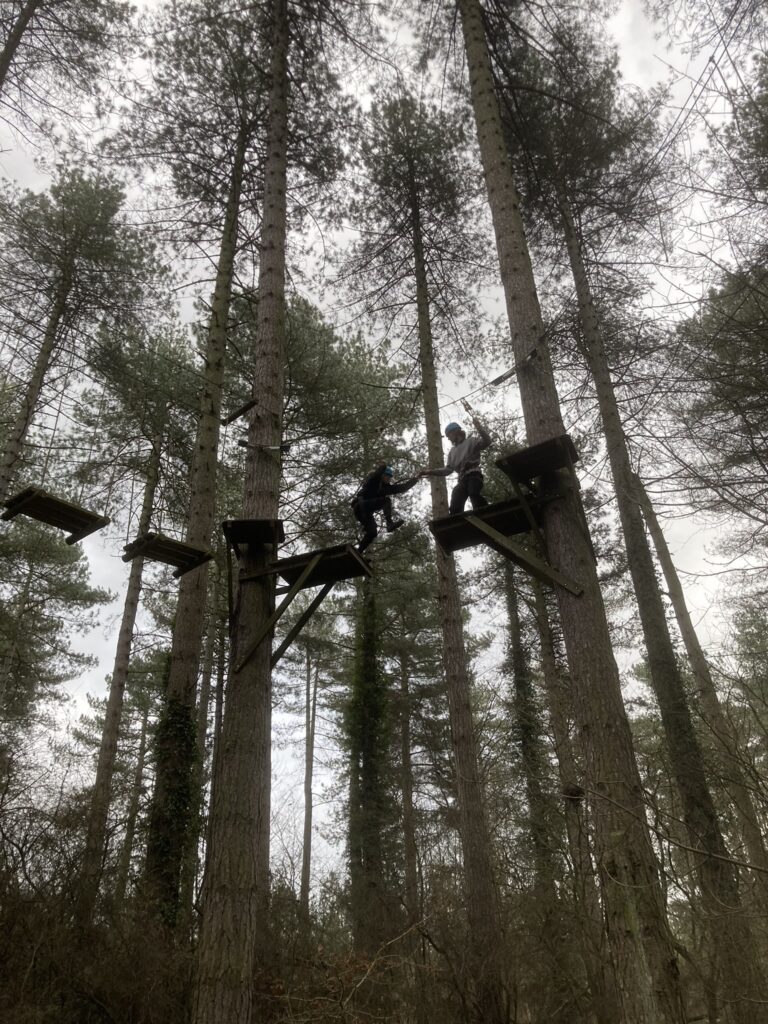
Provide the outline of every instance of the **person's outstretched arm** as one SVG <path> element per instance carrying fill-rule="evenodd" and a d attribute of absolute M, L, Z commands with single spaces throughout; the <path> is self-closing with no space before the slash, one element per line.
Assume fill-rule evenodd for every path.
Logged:
<path fill-rule="evenodd" d="M 420 475 L 417 475 L 406 480 L 398 484 L 393 484 L 388 487 L 390 494 L 395 495 L 404 493 L 413 488 L 420 479 Z"/>
<path fill-rule="evenodd" d="M 473 424 L 477 431 L 480 441 L 479 449 L 483 450 L 487 448 L 492 444 L 492 437 L 478 419 L 473 417 Z"/>

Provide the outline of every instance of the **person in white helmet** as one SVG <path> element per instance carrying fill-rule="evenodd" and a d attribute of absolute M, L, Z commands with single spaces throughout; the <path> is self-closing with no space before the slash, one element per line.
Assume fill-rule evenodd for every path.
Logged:
<path fill-rule="evenodd" d="M 421 475 L 427 477 L 448 476 L 454 472 L 458 472 L 458 481 L 451 494 L 449 514 L 453 515 L 463 512 L 468 497 L 474 510 L 490 504 L 481 492 L 484 480 L 480 465 L 480 453 L 492 444 L 491 436 L 477 418 L 473 416 L 472 421 L 477 433 L 467 435 L 458 422 L 451 422 L 445 426 L 444 433 L 451 443 L 452 447 L 448 454 L 446 467 L 422 470 Z"/>

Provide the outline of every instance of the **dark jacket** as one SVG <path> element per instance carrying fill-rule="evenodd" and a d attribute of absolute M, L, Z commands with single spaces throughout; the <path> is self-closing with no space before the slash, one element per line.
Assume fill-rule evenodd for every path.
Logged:
<path fill-rule="evenodd" d="M 399 484 L 392 484 L 387 482 L 387 478 L 383 476 L 387 464 L 382 464 L 366 477 L 356 497 L 361 500 L 370 500 L 404 493 L 411 489 L 418 481 L 418 477 L 412 477 Z"/>

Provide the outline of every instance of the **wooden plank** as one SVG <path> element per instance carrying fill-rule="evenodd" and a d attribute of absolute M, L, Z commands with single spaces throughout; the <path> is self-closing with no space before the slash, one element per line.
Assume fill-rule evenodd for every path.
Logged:
<path fill-rule="evenodd" d="M 350 544 L 343 544 L 334 547 L 307 552 L 274 562 L 273 564 L 277 572 L 288 584 L 292 584 L 303 571 L 304 566 L 318 554 L 322 556 L 321 561 L 317 563 L 313 572 L 303 585 L 307 587 L 321 585 L 331 582 L 338 582 L 352 578 L 371 575 L 372 570 L 368 562 Z"/>
<path fill-rule="evenodd" d="M 521 482 L 526 482 L 535 477 L 569 467 L 579 460 L 579 456 L 569 435 L 563 434 L 527 448 L 508 454 L 496 460 L 496 466 L 512 479 Z"/>
<path fill-rule="evenodd" d="M 225 520 L 221 525 L 225 538 L 235 549 L 236 553 L 239 559 L 239 545 L 250 544 L 271 544 L 275 546 L 285 541 L 285 534 L 282 519 L 252 519 L 240 520 Z"/>
<path fill-rule="evenodd" d="M 322 602 L 335 585 L 333 582 L 325 584 L 289 631 L 278 648 L 272 653 L 271 666 L 274 668 L 293 641 L 318 608 Z"/>
<path fill-rule="evenodd" d="M 518 499 L 511 499 L 506 501 L 494 503 L 479 509 L 434 520 L 429 523 L 430 530 L 447 553 L 474 546 L 479 542 L 476 531 L 467 520 L 470 514 L 480 518 L 503 534 L 512 535 L 529 531 L 530 525 L 526 510 Z M 554 494 L 545 497 L 527 496 L 527 502 L 531 515 L 536 518 L 545 504 L 554 499 Z"/>
<path fill-rule="evenodd" d="M 39 488 L 30 487 L 25 489 L 5 502 L 6 510 L 1 517 L 6 521 L 22 514 L 56 528 L 71 532 L 70 537 L 66 538 L 66 543 L 71 545 L 109 524 L 110 518 L 100 515 L 73 503 L 50 494 Z"/>
<path fill-rule="evenodd" d="M 322 558 L 322 551 L 311 559 L 291 587 L 285 598 L 271 615 L 266 620 L 258 631 L 255 639 L 240 660 L 235 669 L 239 673 L 253 655 L 269 632 L 273 628 L 290 605 L 300 590 L 305 585 L 305 581 Z"/>
<path fill-rule="evenodd" d="M 210 560 L 215 556 L 212 551 L 194 546 L 156 533 L 150 532 L 138 537 L 124 547 L 123 561 L 128 562 L 137 557 L 142 557 L 176 567 L 177 571 L 173 574 L 176 579 Z"/>
<path fill-rule="evenodd" d="M 544 582 L 557 584 L 576 596 L 580 596 L 583 592 L 583 588 L 577 583 L 505 536 L 475 516 L 470 514 L 469 519 L 472 525 L 478 530 L 485 535 L 487 543 L 501 554 L 510 559 L 532 575 Z"/>
<path fill-rule="evenodd" d="M 254 398 L 236 409 L 226 417 L 221 420 L 222 426 L 227 426 L 245 414 L 257 404 L 258 399 Z"/>

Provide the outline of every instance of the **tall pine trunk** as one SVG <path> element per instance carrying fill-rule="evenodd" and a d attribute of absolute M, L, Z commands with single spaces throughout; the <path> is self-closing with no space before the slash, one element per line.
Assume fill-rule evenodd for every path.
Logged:
<path fill-rule="evenodd" d="M 510 562 L 505 565 L 505 592 L 509 638 L 509 666 L 511 670 L 513 719 L 528 807 L 528 823 L 534 859 L 533 916 L 544 946 L 551 954 L 551 988 L 546 994 L 549 1020 L 576 1024 L 584 1019 L 585 1007 L 581 992 L 583 984 L 575 953 L 570 947 L 557 888 L 559 873 L 555 853 L 558 837 L 555 831 L 555 823 L 558 819 L 552 794 L 547 788 L 549 769 L 543 744 L 540 717 L 535 699 L 529 661 L 524 647 L 515 574 Z"/>
<path fill-rule="evenodd" d="M 134 850 L 134 845 L 141 795 L 144 783 L 144 775 L 146 755 L 149 711 L 148 701 L 143 710 L 139 748 L 126 818 L 125 831 L 117 871 L 113 898 L 116 912 L 120 910 L 124 902 L 130 873 L 130 866 Z"/>
<path fill-rule="evenodd" d="M 457 781 L 457 796 L 463 857 L 464 885 L 470 936 L 468 980 L 474 985 L 477 1018 L 487 1024 L 502 1024 L 507 1018 L 508 995 L 504 969 L 502 927 L 494 876 L 490 837 L 473 720 L 460 596 L 453 557 L 435 545 L 440 623 L 443 639 L 443 665 L 447 690 L 451 741 Z M 433 348 L 428 285 L 417 194 L 414 187 L 411 198 L 411 224 L 416 285 L 420 365 L 429 462 L 432 467 L 443 466 L 442 436 Z M 430 477 L 433 516 L 440 519 L 448 514 L 448 504 L 445 477 Z"/>
<path fill-rule="evenodd" d="M 249 1024 L 253 1012 L 252 977 L 257 950 L 261 967 L 268 952 L 269 857 L 271 770 L 271 631 L 243 666 L 239 663 L 274 606 L 274 582 L 267 576 L 239 584 L 232 623 L 231 661 L 211 810 L 210 846 L 204 887 L 193 1021 L 197 1024 Z M 244 518 L 275 520 L 279 511 L 280 455 L 268 449 L 281 444 L 285 332 L 285 282 L 288 83 L 288 0 L 273 0 L 271 7 L 272 37 L 269 106 L 259 276 L 253 395 L 258 401 L 249 414 L 247 460 L 243 500 Z M 240 560 L 241 575 L 257 573 L 276 552 L 259 543 L 247 547 Z"/>
<path fill-rule="evenodd" d="M 0 466 L 0 504 L 9 497 L 12 482 L 23 450 L 24 442 L 37 406 L 61 325 L 65 317 L 68 299 L 72 288 L 74 268 L 67 264 L 62 270 L 57 286 L 52 307 L 49 313 L 42 344 L 40 349 L 20 407 L 10 430 Z"/>
<path fill-rule="evenodd" d="M 411 962 L 410 981 L 411 991 L 410 998 L 413 1008 L 413 1016 L 417 1024 L 428 1024 L 429 1010 L 424 983 L 424 969 L 423 956 L 419 954 L 422 946 L 419 928 L 422 918 L 418 879 L 418 850 L 416 838 L 416 818 L 414 802 L 414 784 L 411 729 L 412 705 L 410 686 L 411 663 L 407 654 L 402 649 L 398 657 L 400 682 L 399 701 L 400 747 L 401 760 L 400 769 L 401 784 L 404 876 L 404 900 L 407 928 L 407 949 Z M 407 626 L 404 616 L 400 622 L 402 635 L 407 636 Z"/>
<path fill-rule="evenodd" d="M 408 928 L 414 928 L 421 918 L 418 884 L 418 852 L 416 838 L 414 801 L 413 797 L 414 783 L 411 750 L 411 706 L 409 658 L 402 650 L 399 655 L 400 695 L 399 707 L 400 729 L 402 815 L 404 858 L 404 873 L 405 889 L 404 898 Z M 417 936 L 414 932 L 414 939 L 411 943 L 411 949 L 415 953 Z M 401 619 L 401 625 L 405 631 L 406 623 Z"/>
<path fill-rule="evenodd" d="M 196 746 L 192 788 L 193 796 L 193 815 L 188 835 L 182 868 L 180 894 L 180 911 L 177 930 L 178 938 L 188 941 L 193 938 L 194 926 L 195 885 L 198 873 L 200 841 L 204 828 L 204 788 L 210 700 L 217 644 L 225 644 L 225 634 L 217 608 L 213 608 L 209 618 L 206 634 L 197 707 Z M 220 587 L 217 587 L 216 604 L 220 599 Z M 222 574 L 218 574 L 217 583 L 221 582 Z"/>
<path fill-rule="evenodd" d="M 91 923 L 98 892 L 106 841 L 106 828 L 123 707 L 125 688 L 128 676 L 133 638 L 142 585 L 143 558 L 136 558 L 131 565 L 106 708 L 88 822 L 88 829 L 79 885 L 78 918 L 81 928 Z M 147 467 L 142 506 L 139 518 L 139 531 L 142 535 L 149 529 L 159 472 L 162 446 L 162 436 L 156 436 L 152 442 L 152 452 Z"/>
<path fill-rule="evenodd" d="M 584 588 L 579 598 L 558 587 L 558 602 L 575 698 L 577 719 L 585 753 L 588 787 L 593 803 L 598 860 L 609 940 L 621 990 L 623 1021 L 633 1024 L 681 1024 L 685 1017 L 677 959 L 666 916 L 656 861 L 646 822 L 643 794 L 589 539 L 584 530 L 579 495 L 572 487 L 562 499 L 548 504 L 544 514 L 544 531 L 552 564 Z M 529 443 L 534 444 L 562 434 L 564 430 L 514 179 L 493 81 L 479 0 L 458 0 L 478 139 L 495 234 L 519 388 Z M 570 475 L 561 471 L 565 485 Z"/>
<path fill-rule="evenodd" d="M 208 562 L 182 577 L 174 623 L 170 670 L 163 711 L 156 733 L 156 781 L 151 808 L 146 871 L 147 890 L 153 912 L 170 928 L 174 925 L 178 908 L 181 867 L 192 813 L 192 775 L 195 752 L 195 698 L 205 620 L 208 580 Z M 249 129 L 243 124 L 237 138 L 223 228 L 204 359 L 203 385 L 190 484 L 190 502 L 186 542 L 208 550 L 211 545 L 216 503 L 218 449 L 229 312 L 237 244 L 241 188 Z"/>
<path fill-rule="evenodd" d="M 700 643 L 688 609 L 683 589 L 663 532 L 648 494 L 640 477 L 633 474 L 635 496 L 639 503 L 650 534 L 666 581 L 667 589 L 695 679 L 700 703 L 700 714 L 720 750 L 723 784 L 736 811 L 750 862 L 756 867 L 755 880 L 763 906 L 768 906 L 768 858 L 758 816 L 744 770 L 737 733 L 720 702 L 708 661 Z"/>
<path fill-rule="evenodd" d="M 37 10 L 44 0 L 26 0 L 18 17 L 11 28 L 0 56 L 0 95 L 2 95 L 8 73 L 22 38 Z"/>
<path fill-rule="evenodd" d="M 386 777 L 389 760 L 386 680 L 380 666 L 376 581 L 365 578 L 359 589 L 355 657 L 345 718 L 345 730 L 349 751 L 350 794 L 349 799 L 348 843 L 350 874 L 350 913 L 355 952 L 371 958 L 390 937 L 391 904 L 384 881 L 384 826 L 387 800 Z"/>
<path fill-rule="evenodd" d="M 536 625 L 539 638 L 542 674 L 547 700 L 564 808 L 566 831 L 573 872 L 573 896 L 578 919 L 581 949 L 587 974 L 593 1015 L 600 1024 L 611 1024 L 620 1019 L 620 1001 L 616 985 L 615 971 L 608 955 L 607 936 L 604 928 L 596 879 L 590 851 L 588 825 L 582 799 L 583 790 L 579 783 L 580 774 L 569 731 L 569 709 L 572 703 L 558 663 L 547 600 L 539 580 L 532 579 Z"/>
<path fill-rule="evenodd" d="M 311 873 L 313 804 L 313 785 L 315 738 L 319 673 L 319 665 L 312 665 L 309 646 L 307 646 L 305 668 L 305 733 L 303 834 L 299 902 L 299 911 L 305 932 L 304 940 L 308 942 L 310 935 L 310 919 L 309 900 Z"/>
<path fill-rule="evenodd" d="M 602 336 L 582 256 L 580 242 L 566 198 L 561 198 L 562 222 L 578 299 L 581 324 L 590 370 L 594 380 L 625 545 L 646 648 L 651 683 L 659 705 L 666 746 L 690 844 L 716 968 L 720 975 L 727 1019 L 740 1024 L 755 1024 L 768 1018 L 768 1007 L 762 1009 L 757 1002 L 762 995 L 761 971 L 750 920 L 741 907 L 737 869 L 730 861 L 709 787 L 703 755 L 695 730 L 661 595 L 639 505 L 635 499 L 633 475 L 623 427 Z"/>

